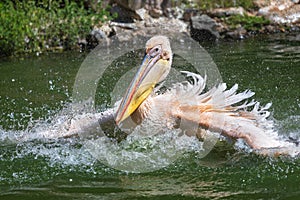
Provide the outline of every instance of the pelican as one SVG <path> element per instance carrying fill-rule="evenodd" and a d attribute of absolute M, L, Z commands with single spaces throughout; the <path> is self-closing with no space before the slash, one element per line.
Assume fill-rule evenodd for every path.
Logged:
<path fill-rule="evenodd" d="M 139 124 L 146 120 L 150 120 L 158 126 L 166 126 L 170 128 L 174 128 L 178 127 L 178 122 L 183 120 L 190 123 L 199 126 L 199 130 L 209 130 L 218 132 L 227 137 L 238 139 L 241 138 L 253 149 L 275 148 L 282 148 L 284 142 L 280 141 L 278 135 L 273 129 L 273 122 L 267 119 L 270 114 L 268 110 L 271 105 L 270 103 L 263 107 L 257 102 L 254 101 L 246 102 L 255 94 L 249 90 L 237 94 L 238 85 L 234 85 L 231 89 L 226 89 L 226 84 L 221 84 L 217 85 L 208 91 L 204 92 L 206 80 L 206 75 L 204 78 L 200 75 L 189 72 L 181 72 L 193 78 L 193 82 L 178 83 L 161 95 L 155 92 L 155 86 L 164 80 L 170 71 L 172 63 L 172 52 L 170 43 L 168 38 L 164 36 L 154 36 L 146 42 L 145 53 L 142 63 L 130 84 L 121 101 L 115 114 L 115 122 L 120 127 L 128 118 Z M 189 127 L 184 128 L 189 129 Z"/>
<path fill-rule="evenodd" d="M 145 55 L 140 66 L 125 93 L 121 101 L 115 107 L 100 113 L 89 113 L 84 115 L 80 115 L 66 124 L 62 125 L 62 130 L 67 130 L 63 137 L 84 136 L 96 135 L 118 137 L 114 132 L 114 125 L 122 128 L 128 121 L 133 122 L 139 126 L 145 125 L 146 129 L 159 129 L 162 127 L 170 129 L 183 129 L 182 132 L 189 136 L 196 136 L 199 140 L 206 137 L 207 132 L 216 132 L 226 137 L 234 139 L 239 139 L 243 141 L 257 153 L 265 155 L 300 155 L 300 149 L 298 146 L 298 141 L 287 141 L 282 139 L 274 129 L 273 121 L 268 118 L 271 113 L 267 110 L 271 107 L 271 102 L 261 107 L 259 102 L 253 100 L 247 101 L 255 94 L 249 90 L 239 93 L 237 84 L 228 90 L 225 83 L 217 84 L 209 90 L 205 92 L 206 82 L 206 76 L 202 77 L 201 75 L 185 71 L 181 72 L 192 79 L 192 83 L 188 81 L 180 83 L 177 83 L 163 93 L 158 93 L 157 85 L 165 80 L 170 71 L 172 63 L 172 52 L 170 43 L 168 38 L 164 36 L 154 36 L 146 42 L 145 51 Z M 120 139 L 124 139 L 128 133 L 123 134 Z M 103 127 L 107 127 L 108 131 L 103 131 Z M 47 131 L 44 135 L 50 135 Z"/>

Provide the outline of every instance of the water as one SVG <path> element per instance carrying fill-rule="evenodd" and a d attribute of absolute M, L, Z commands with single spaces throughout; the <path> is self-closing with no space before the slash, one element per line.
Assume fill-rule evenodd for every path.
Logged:
<path fill-rule="evenodd" d="M 129 173 L 111 168 L 100 162 L 91 155 L 80 138 L 58 138 L 41 135 L 42 130 L 56 129 L 55 125 L 73 115 L 68 107 L 72 94 L 72 88 L 76 74 L 85 56 L 84 54 L 70 53 L 62 53 L 15 59 L 5 59 L 0 62 L 0 108 L 1 112 L 0 133 L 0 199 L 7 199 L 123 199 L 193 199 L 197 198 L 210 199 L 298 199 L 300 195 L 300 159 L 287 157 L 271 158 L 256 155 L 243 150 L 237 150 L 225 143 L 219 143 L 207 157 L 201 158 L 197 152 L 196 144 L 188 140 L 185 144 L 193 146 L 178 159 L 160 170 L 146 173 Z M 300 69 L 299 65 L 300 57 L 300 40 L 295 36 L 279 36 L 256 38 L 238 42 L 222 42 L 212 45 L 206 43 L 205 47 L 219 68 L 224 82 L 231 86 L 235 83 L 239 83 L 240 91 L 250 88 L 256 93 L 255 98 L 263 103 L 272 102 L 272 114 L 280 134 L 300 138 L 300 106 L 299 87 Z M 155 148 L 155 144 L 150 144 L 151 148 Z M 108 95 L 110 90 L 103 93 Z M 101 94 L 99 98 L 106 95 Z"/>

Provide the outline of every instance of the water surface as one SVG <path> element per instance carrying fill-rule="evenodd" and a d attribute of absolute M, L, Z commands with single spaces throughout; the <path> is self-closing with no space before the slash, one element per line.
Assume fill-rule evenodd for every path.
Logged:
<path fill-rule="evenodd" d="M 71 100 L 72 90 L 76 74 L 86 55 L 78 53 L 63 53 L 59 54 L 46 54 L 39 57 L 29 57 L 13 59 L 4 59 L 0 61 L 0 108 L 1 112 L 0 131 L 0 199 L 7 199 L 123 199 L 241 199 L 298 199 L 300 195 L 300 158 L 281 157 L 277 158 L 262 157 L 240 149 L 234 149 L 231 145 L 219 144 L 206 158 L 200 158 L 196 152 L 188 152 L 169 166 L 154 172 L 137 174 L 124 172 L 113 169 L 96 160 L 86 149 L 78 138 L 53 139 L 38 137 L 35 129 L 38 123 L 41 129 L 53 127 L 53 120 L 59 121 L 62 110 L 66 115 L 70 114 L 66 108 Z M 222 42 L 204 45 L 218 66 L 224 82 L 231 86 L 235 83 L 239 84 L 240 91 L 250 89 L 256 93 L 255 98 L 264 104 L 269 102 L 273 103 L 271 110 L 279 132 L 283 135 L 300 138 L 300 104 L 299 88 L 300 72 L 300 40 L 295 36 L 278 35 L 271 37 L 254 38 L 236 42 Z M 32 134 L 31 139 L 19 143 L 16 138 Z M 111 91 L 104 91 L 104 94 L 98 94 L 100 99 Z M 108 79 L 104 85 L 114 80 Z"/>

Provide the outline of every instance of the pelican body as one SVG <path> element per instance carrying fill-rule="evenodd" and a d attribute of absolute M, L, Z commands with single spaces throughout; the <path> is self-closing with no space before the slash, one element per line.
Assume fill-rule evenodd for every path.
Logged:
<path fill-rule="evenodd" d="M 199 126 L 199 129 L 216 131 L 227 137 L 236 138 L 242 138 L 252 149 L 273 148 L 277 148 L 282 146 L 273 130 L 273 122 L 266 119 L 269 115 L 268 109 L 272 104 L 268 104 L 264 107 L 260 107 L 259 102 L 252 101 L 248 103 L 245 101 L 255 94 L 249 90 L 242 93 L 237 93 L 238 86 L 234 85 L 231 89 L 226 90 L 226 84 L 221 84 L 217 85 L 205 93 L 203 92 L 206 82 L 206 78 L 190 72 L 182 72 L 193 78 L 193 83 L 189 82 L 175 84 L 174 86 L 161 95 L 154 92 L 155 85 L 164 80 L 168 74 L 170 70 L 172 62 L 172 53 L 170 43 L 167 37 L 163 36 L 153 36 L 146 44 L 145 56 L 139 69 L 138 70 L 124 95 L 115 115 L 115 123 L 120 126 L 127 118 L 131 118 L 135 122 L 139 124 L 146 120 L 150 120 L 158 126 L 166 126 L 170 128 L 178 127 L 178 122 L 183 120 L 195 125 Z M 184 128 L 189 129 L 189 127 Z"/>
<path fill-rule="evenodd" d="M 163 93 L 157 93 L 155 86 L 166 78 L 171 68 L 172 60 L 172 53 L 170 43 L 167 37 L 163 36 L 155 36 L 146 42 L 145 56 L 138 70 L 125 93 L 119 105 L 100 113 L 96 113 L 80 116 L 71 120 L 71 124 L 68 123 L 62 126 L 62 130 L 68 130 L 63 137 L 84 136 L 90 137 L 90 135 L 115 137 L 119 141 L 127 137 L 128 132 L 119 131 L 115 132 L 116 125 L 121 128 L 126 122 L 132 120 L 137 125 L 149 129 L 151 130 L 147 132 L 157 132 L 154 130 L 176 129 L 180 128 L 187 136 L 195 136 L 200 139 L 206 138 L 206 133 L 210 131 L 219 133 L 226 137 L 237 139 L 241 139 L 250 147 L 260 154 L 275 156 L 284 154 L 294 156 L 300 155 L 299 141 L 291 141 L 283 140 L 274 129 L 273 121 L 268 119 L 269 114 L 270 103 L 262 107 L 259 102 L 253 101 L 247 101 L 255 94 L 249 90 L 239 93 L 237 83 L 232 88 L 227 89 L 226 84 L 222 83 L 213 87 L 209 90 L 204 92 L 206 85 L 206 76 L 202 77 L 201 75 L 185 71 L 181 72 L 187 76 L 192 78 L 192 82 L 185 81 L 181 83 L 177 83 Z M 44 132 L 48 136 L 52 133 Z"/>

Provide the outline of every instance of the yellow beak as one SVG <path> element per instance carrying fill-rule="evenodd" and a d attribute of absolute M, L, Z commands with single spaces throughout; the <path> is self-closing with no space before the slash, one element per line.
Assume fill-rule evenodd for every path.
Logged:
<path fill-rule="evenodd" d="M 161 48 L 156 48 L 154 53 L 153 49 L 148 52 L 145 56 L 142 63 L 129 86 L 124 96 L 116 114 L 115 120 L 117 125 L 118 125 L 124 120 L 132 114 L 140 105 L 152 92 L 155 86 L 160 80 L 163 75 L 166 71 L 166 61 L 161 59 Z"/>

